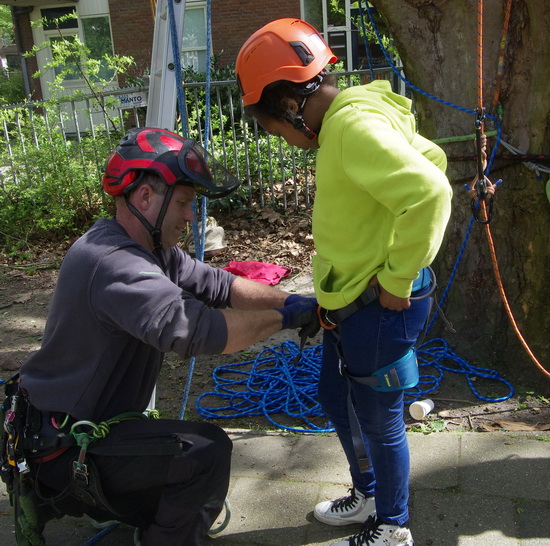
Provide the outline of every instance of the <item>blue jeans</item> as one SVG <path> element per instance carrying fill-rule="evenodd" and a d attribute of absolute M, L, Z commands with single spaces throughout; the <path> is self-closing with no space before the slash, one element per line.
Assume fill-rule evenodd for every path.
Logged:
<path fill-rule="evenodd" d="M 362 308 L 341 322 L 336 330 L 325 330 L 323 341 L 323 359 L 319 387 L 319 401 L 335 428 L 348 460 L 353 484 L 355 488 L 367 496 L 375 495 L 377 515 L 385 523 L 402 526 L 409 520 L 408 508 L 410 463 L 408 446 L 404 422 L 404 391 L 381 392 L 351 380 L 353 404 L 361 426 L 364 441 L 372 466 L 366 473 L 360 473 L 353 446 L 347 407 L 348 381 L 339 371 L 340 350 L 349 375 L 355 376 L 370 376 L 376 370 L 401 358 L 415 343 L 423 328 L 429 313 L 429 299 L 411 301 L 411 307 L 403 311 L 392 311 L 381 307 L 377 300 Z M 424 288 L 414 295 L 420 295 L 427 292 L 429 288 Z"/>

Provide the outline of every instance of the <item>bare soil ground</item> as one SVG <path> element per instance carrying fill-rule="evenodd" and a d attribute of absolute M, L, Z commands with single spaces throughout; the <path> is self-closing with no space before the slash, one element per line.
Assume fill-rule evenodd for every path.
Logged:
<path fill-rule="evenodd" d="M 16 372 L 28 356 L 40 346 L 50 299 L 56 282 L 58 267 L 70 242 L 32 249 L 28 263 L 15 264 L 8 257 L 0 255 L 0 379 L 6 379 Z M 227 244 L 227 251 L 209 259 L 210 264 L 221 268 L 231 260 L 240 261 L 253 260 L 274 263 L 291 268 L 291 273 L 280 285 L 283 289 L 307 292 L 312 291 L 310 259 L 313 250 L 309 214 L 284 215 L 268 209 L 258 212 L 238 212 L 216 215 L 219 224 L 224 227 Z M 435 401 L 435 408 L 426 421 L 417 422 L 407 415 L 407 426 L 413 429 L 426 432 L 472 430 L 550 430 L 550 402 L 546 397 L 535 392 L 522 392 L 518 389 L 513 397 L 501 402 L 486 402 L 474 395 L 463 375 L 447 372 L 438 389 L 428 395 Z M 282 333 L 237 354 L 196 358 L 185 410 L 185 419 L 202 419 L 195 408 L 197 399 L 202 393 L 214 391 L 212 372 L 221 365 L 251 361 L 265 348 L 276 347 L 289 339 L 298 342 L 296 334 Z M 177 418 L 182 410 L 184 392 L 188 381 L 190 363 L 171 353 L 167 357 L 157 387 L 156 406 L 164 417 Z M 275 428 L 263 415 L 218 420 L 218 424 L 227 428 Z M 508 389 L 490 380 L 477 380 L 476 387 L 486 398 L 505 397 Z M 303 422 L 284 415 L 276 415 L 276 422 L 289 427 L 303 427 Z M 321 428 L 326 424 L 322 419 L 315 424 Z M 318 335 L 311 343 L 315 345 L 321 341 Z"/>

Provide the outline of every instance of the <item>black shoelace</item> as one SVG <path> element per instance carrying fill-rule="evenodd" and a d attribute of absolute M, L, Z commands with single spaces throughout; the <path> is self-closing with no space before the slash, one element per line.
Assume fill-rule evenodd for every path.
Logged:
<path fill-rule="evenodd" d="M 362 529 L 360 533 L 356 535 L 349 538 L 349 546 L 362 546 L 374 543 L 374 540 L 381 535 L 380 526 L 381 522 L 374 516 L 369 516 L 367 520 L 364 524 Z"/>
<path fill-rule="evenodd" d="M 334 501 L 331 507 L 331 511 L 339 511 L 337 510 L 345 511 L 347 508 L 352 507 L 357 503 L 358 499 L 355 493 L 355 488 L 349 489 L 350 495 L 340 498 Z"/>

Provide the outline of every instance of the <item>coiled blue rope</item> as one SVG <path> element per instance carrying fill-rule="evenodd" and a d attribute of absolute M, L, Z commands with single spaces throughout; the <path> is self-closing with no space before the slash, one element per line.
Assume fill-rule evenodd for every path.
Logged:
<path fill-rule="evenodd" d="M 324 433 L 334 431 L 317 400 L 317 392 L 322 356 L 322 345 L 305 348 L 298 364 L 294 364 L 299 352 L 299 346 L 290 340 L 280 345 L 265 349 L 254 360 L 219 366 L 213 372 L 214 390 L 203 394 L 197 399 L 196 410 L 201 417 L 215 419 L 230 419 L 263 416 L 277 428 L 290 431 Z M 513 386 L 493 370 L 470 365 L 451 350 L 445 340 L 437 338 L 420 345 L 417 356 L 421 374 L 419 384 L 413 389 L 405 391 L 405 403 L 409 404 L 434 391 L 439 387 L 445 372 L 457 373 L 465 376 L 474 395 L 483 401 L 498 402 L 506 400 L 514 394 Z M 508 395 L 500 397 L 483 396 L 474 383 L 479 378 L 501 382 L 508 388 Z M 275 418 L 278 414 L 302 422 L 294 426 L 283 424 Z M 326 420 L 326 425 L 322 427 L 311 421 L 315 417 L 317 422 Z M 217 405 L 213 405 L 212 398 L 217 401 Z"/>
<path fill-rule="evenodd" d="M 473 366 L 455 354 L 449 347 L 446 341 L 440 338 L 435 338 L 422 344 L 417 351 L 417 359 L 419 367 L 420 379 L 416 387 L 405 392 L 406 403 L 410 403 L 438 389 L 444 376 L 444 372 L 451 372 L 464 375 L 473 394 L 478 398 L 487 402 L 502 402 L 514 395 L 514 389 L 511 383 L 505 379 L 495 370 Z M 508 393 L 501 397 L 493 397 L 483 396 L 474 383 L 478 378 L 492 380 L 500 382 L 506 386 Z M 432 373 L 426 373 L 430 368 L 434 369 Z"/>
<path fill-rule="evenodd" d="M 202 394 L 196 402 L 196 410 L 202 417 L 227 419 L 257 416 L 263 416 L 272 424 L 281 429 L 298 432 L 330 432 L 334 430 L 330 425 L 320 426 L 312 421 L 327 420 L 316 397 L 321 364 L 322 346 L 305 347 L 298 365 L 293 364 L 300 353 L 298 345 L 291 341 L 287 341 L 278 346 L 264 349 L 255 360 L 220 366 L 214 370 L 212 375 L 215 385 L 214 391 Z M 278 422 L 274 417 L 279 414 L 301 421 L 302 425 L 290 426 Z M 215 398 L 221 405 L 213 406 L 210 399 Z"/>

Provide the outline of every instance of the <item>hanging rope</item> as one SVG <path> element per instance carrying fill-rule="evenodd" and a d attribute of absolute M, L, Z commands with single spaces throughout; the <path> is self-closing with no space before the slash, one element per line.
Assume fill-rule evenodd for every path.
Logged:
<path fill-rule="evenodd" d="M 430 94 L 415 86 L 404 77 L 393 63 L 384 47 L 382 40 L 375 22 L 368 1 L 366 5 L 367 13 L 384 55 L 389 65 L 397 76 L 409 87 L 431 99 L 466 113 L 478 115 L 479 109 L 483 107 L 483 79 L 482 75 L 483 59 L 483 0 L 478 0 L 477 18 L 478 24 L 477 39 L 477 52 L 478 64 L 476 73 L 478 92 L 477 104 L 478 110 L 470 110 L 441 99 Z M 550 372 L 544 368 L 531 351 L 521 333 L 514 318 L 506 296 L 499 270 L 494 244 L 490 230 L 487 223 L 486 231 L 491 253 L 491 261 L 501 296 L 509 318 L 515 333 L 533 362 L 546 376 L 550 376 Z M 497 149 L 501 141 L 502 129 L 500 120 L 492 115 L 484 114 L 495 123 L 497 131 L 497 140 L 487 166 L 487 174 L 489 173 L 496 156 Z M 501 42 L 501 55 L 504 60 L 504 52 L 503 48 L 506 42 L 511 12 L 511 1 L 508 0 L 506 5 Z M 456 273 L 460 261 L 464 252 L 466 242 L 470 235 L 473 221 L 471 221 L 467 231 L 466 236 L 449 281 L 445 289 L 444 297 L 446 297 Z M 488 218 L 483 202 L 481 204 L 483 218 L 486 222 Z M 500 79 L 502 79 L 503 67 L 500 68 L 501 61 L 499 56 L 499 63 Z M 493 94 L 493 102 L 498 100 L 499 94 Z M 518 149 L 516 153 L 522 153 Z M 506 143 L 506 147 L 511 148 Z"/>
<path fill-rule="evenodd" d="M 472 110 L 458 105 L 431 94 L 413 84 L 404 76 L 394 63 L 384 45 L 380 34 L 372 13 L 372 9 L 369 5 L 369 2 L 366 2 L 366 10 L 374 32 L 377 38 L 378 42 L 386 61 L 396 76 L 404 82 L 406 86 L 427 97 L 435 101 L 468 114 L 477 114 L 476 110 Z M 491 115 L 486 116 L 496 123 L 495 124 L 499 124 L 499 119 Z"/>
<path fill-rule="evenodd" d="M 480 200 L 481 208 L 487 241 L 489 246 L 491 261 L 496 281 L 502 301 L 511 325 L 518 339 L 532 361 L 539 370 L 545 375 L 550 378 L 550 372 L 543 367 L 534 354 L 523 336 L 518 326 L 508 301 L 500 273 L 495 246 L 489 224 L 490 220 L 490 210 L 487 210 L 486 204 L 484 200 Z M 478 110 L 483 111 L 483 33 L 483 0 L 478 0 Z M 506 35 L 510 17 L 511 2 L 507 2 L 504 24 Z M 498 102 L 498 93 L 494 93 L 493 102 Z M 504 39 L 504 37 L 501 41 L 501 46 Z"/>
<path fill-rule="evenodd" d="M 494 88 L 492 107 L 492 112 L 496 113 L 498 109 L 500 92 L 501 88 L 504 69 L 504 61 L 508 35 L 509 25 L 511 14 L 512 0 L 507 0 L 504 16 L 502 33 L 500 43 L 497 71 L 497 75 Z"/>
<path fill-rule="evenodd" d="M 360 20 L 362 29 L 364 45 L 366 52 L 369 68 L 371 81 L 375 81 L 375 74 L 369 44 L 365 22 L 362 1 L 359 1 Z"/>
<path fill-rule="evenodd" d="M 206 50 L 206 80 L 205 99 L 206 109 L 205 113 L 204 148 L 208 151 L 209 146 L 211 109 L 210 98 L 210 90 L 211 72 L 210 68 L 211 60 L 211 1 L 208 0 L 206 7 L 206 33 L 207 37 Z M 207 197 L 201 196 L 201 211 L 198 215 L 197 203 L 196 199 L 192 206 L 194 218 L 192 225 L 196 259 L 203 261 L 206 232 L 207 208 Z M 196 362 L 196 357 L 190 359 L 188 374 L 183 394 L 179 415 L 180 420 L 184 419 L 190 393 L 190 389 Z M 178 98 L 180 113 L 183 122 L 186 113 L 183 90 L 183 82 L 180 78 L 181 85 L 177 85 L 182 91 Z M 199 230 L 198 221 L 199 215 L 201 219 L 201 227 Z"/>

